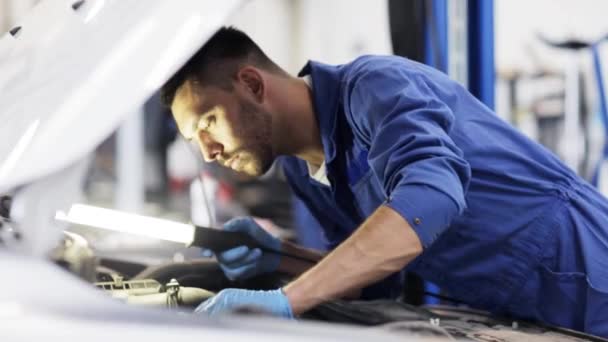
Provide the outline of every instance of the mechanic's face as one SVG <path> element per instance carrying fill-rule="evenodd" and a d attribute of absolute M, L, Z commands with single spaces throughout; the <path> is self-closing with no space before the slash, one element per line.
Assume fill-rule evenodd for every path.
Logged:
<path fill-rule="evenodd" d="M 224 90 L 213 86 L 200 87 L 187 80 L 178 90 L 171 108 L 174 117 L 181 133 L 186 139 L 197 143 L 204 157 L 205 161 L 210 162 L 215 161 L 238 172 L 245 173 L 252 176 L 258 176 L 264 174 L 270 167 L 274 158 L 271 141 L 271 130 L 272 118 L 270 114 L 266 112 L 237 86 L 231 91 Z"/>

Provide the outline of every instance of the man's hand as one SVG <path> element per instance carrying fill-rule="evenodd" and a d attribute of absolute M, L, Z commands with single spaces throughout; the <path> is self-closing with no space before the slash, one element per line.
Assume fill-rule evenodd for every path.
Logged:
<path fill-rule="evenodd" d="M 205 313 L 211 316 L 232 311 L 237 308 L 251 308 L 258 309 L 276 316 L 286 318 L 294 318 L 291 307 L 287 298 L 280 289 L 269 291 L 246 290 L 240 289 L 224 289 L 215 296 L 200 304 L 195 311 L 197 313 Z"/>
<path fill-rule="evenodd" d="M 246 246 L 240 246 L 217 254 L 216 257 L 222 269 L 227 277 L 232 280 L 250 278 L 257 275 L 274 272 L 278 269 L 281 262 L 281 258 L 278 254 L 266 253 L 258 248 L 251 249 Z M 223 229 L 229 231 L 246 233 L 252 237 L 262 245 L 270 249 L 278 251 L 282 251 L 282 244 L 280 240 L 274 237 L 262 228 L 250 217 L 239 218 L 233 219 L 224 224 Z M 208 257 L 212 256 L 212 252 L 208 250 L 204 250 L 203 255 Z"/>

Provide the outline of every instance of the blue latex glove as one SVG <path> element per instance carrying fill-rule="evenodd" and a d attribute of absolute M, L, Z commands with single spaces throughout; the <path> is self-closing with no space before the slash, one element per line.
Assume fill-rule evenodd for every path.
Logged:
<path fill-rule="evenodd" d="M 273 253 L 265 253 L 258 248 L 251 249 L 246 246 L 240 246 L 217 254 L 216 257 L 222 269 L 227 277 L 232 280 L 250 278 L 257 275 L 273 272 L 277 270 L 280 263 L 280 255 Z M 227 231 L 242 232 L 251 236 L 263 246 L 278 251 L 282 251 L 282 244 L 280 240 L 274 237 L 262 228 L 250 217 L 234 218 L 223 225 L 223 229 Z M 203 256 L 211 257 L 214 254 L 208 250 L 203 250 Z"/>
<path fill-rule="evenodd" d="M 294 317 L 291 307 L 287 298 L 281 289 L 269 291 L 234 289 L 224 289 L 213 297 L 207 300 L 198 306 L 195 311 L 197 313 L 205 313 L 212 316 L 230 311 L 240 307 L 253 308 L 260 309 L 275 316 L 292 319 Z"/>

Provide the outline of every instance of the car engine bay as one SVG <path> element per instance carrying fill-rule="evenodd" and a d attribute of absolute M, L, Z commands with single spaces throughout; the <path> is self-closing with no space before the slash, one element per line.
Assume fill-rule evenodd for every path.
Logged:
<path fill-rule="evenodd" d="M 168 262 L 152 266 L 104 257 L 97 257 L 84 238 L 78 234 L 66 232 L 61 246 L 54 250 L 52 259 L 59 265 L 108 295 L 129 305 L 164 309 L 189 314 L 202 302 L 223 289 L 230 288 L 257 289 L 274 289 L 287 283 L 289 279 L 280 274 L 272 274 L 239 281 L 228 280 L 215 259 L 207 258 L 176 262 Z M 565 329 L 546 326 L 531 322 L 495 317 L 485 312 L 461 306 L 435 305 L 415 306 L 401 301 L 385 300 L 337 300 L 320 305 L 298 318 L 302 320 L 381 329 L 392 333 L 449 340 L 507 342 L 516 341 L 605 341 L 604 339 Z M 244 307 L 235 311 L 236 315 L 265 316 L 264 312 L 251 307 Z"/>

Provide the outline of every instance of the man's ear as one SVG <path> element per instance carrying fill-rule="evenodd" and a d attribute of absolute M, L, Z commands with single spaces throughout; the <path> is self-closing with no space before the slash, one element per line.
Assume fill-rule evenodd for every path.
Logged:
<path fill-rule="evenodd" d="M 258 68 L 247 66 L 239 70 L 237 77 L 238 82 L 242 84 L 245 88 L 245 90 L 253 96 L 255 101 L 259 103 L 262 103 L 264 99 L 265 86 L 264 82 L 266 82 Z"/>

